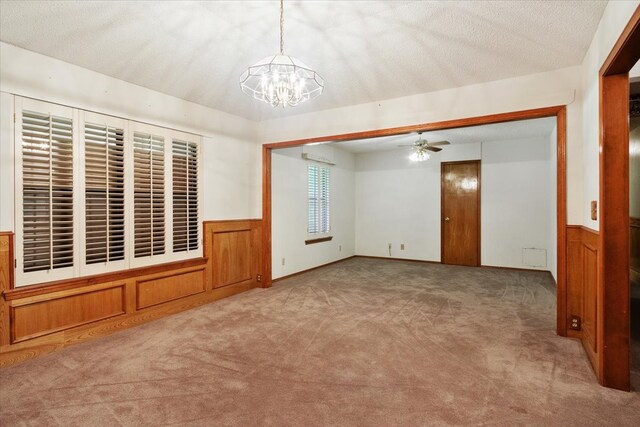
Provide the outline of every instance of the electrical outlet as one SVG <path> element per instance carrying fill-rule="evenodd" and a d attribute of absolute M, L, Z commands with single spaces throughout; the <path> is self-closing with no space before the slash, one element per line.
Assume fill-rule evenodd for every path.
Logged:
<path fill-rule="evenodd" d="M 570 329 L 573 330 L 581 330 L 581 320 L 580 316 L 572 315 L 571 318 L 570 325 Z"/>
<path fill-rule="evenodd" d="M 283 256 L 282 261 L 281 263 L 283 267 L 285 264 L 285 259 Z"/>
<path fill-rule="evenodd" d="M 259 282 L 261 282 L 262 278 L 261 274 L 258 274 L 257 277 L 256 281 Z"/>
<path fill-rule="evenodd" d="M 405 250 L 405 246 L 403 242 L 400 246 L 400 250 Z"/>

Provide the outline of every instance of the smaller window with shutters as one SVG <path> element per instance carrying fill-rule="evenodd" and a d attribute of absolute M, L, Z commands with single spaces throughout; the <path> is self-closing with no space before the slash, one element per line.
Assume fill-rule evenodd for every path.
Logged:
<path fill-rule="evenodd" d="M 317 236 L 326 235 L 331 231 L 330 216 L 330 167 L 313 164 L 308 164 L 308 229 L 307 231 L 310 236 Z"/>

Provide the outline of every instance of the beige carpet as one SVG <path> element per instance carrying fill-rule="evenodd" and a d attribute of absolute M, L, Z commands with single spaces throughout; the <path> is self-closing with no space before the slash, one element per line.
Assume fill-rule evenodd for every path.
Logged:
<path fill-rule="evenodd" d="M 555 303 L 554 288 L 547 273 L 518 272 L 355 258 L 277 283 L 272 289 L 252 291 L 0 371 L 0 414 L 3 425 L 71 426 L 164 425 L 214 426 L 223 425 L 348 425 L 371 426 L 394 425 L 485 425 L 638 426 L 640 421 L 640 394 L 612 391 L 598 386 L 579 342 L 554 335 Z"/>

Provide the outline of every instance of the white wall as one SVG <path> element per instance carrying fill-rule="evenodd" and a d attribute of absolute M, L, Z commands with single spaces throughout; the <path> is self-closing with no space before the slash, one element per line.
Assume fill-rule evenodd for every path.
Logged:
<path fill-rule="evenodd" d="M 556 188 L 550 181 L 550 176 L 557 166 L 552 164 L 549 137 L 544 138 L 524 139 L 484 143 L 482 151 L 481 187 L 481 234 L 482 238 L 481 259 L 483 265 L 549 270 L 549 256 L 556 252 L 551 250 L 557 244 L 555 240 L 550 240 L 550 230 L 556 227 L 555 216 L 550 215 L 552 201 L 556 196 Z M 528 264 L 523 260 L 525 248 L 546 249 L 546 266 L 537 267 Z"/>
<path fill-rule="evenodd" d="M 413 162 L 408 159 L 411 150 L 400 150 L 356 154 L 356 254 L 361 255 L 440 261 L 440 161 L 471 160 L 480 159 L 480 144 L 461 144 L 449 146 L 439 153 L 433 153 L 431 159 L 425 162 Z M 389 253 L 388 243 L 392 244 L 391 256 Z M 400 244 L 405 244 L 405 249 L 401 251 Z"/>
<path fill-rule="evenodd" d="M 638 0 L 631 1 L 610 1 L 607 5 L 588 51 L 583 61 L 581 70 L 582 86 L 583 141 L 584 146 L 583 157 L 584 167 L 583 171 L 584 191 L 581 224 L 594 229 L 599 229 L 599 222 L 590 219 L 590 201 L 599 199 L 599 71 L 625 26 L 640 3 Z"/>
<path fill-rule="evenodd" d="M 547 256 L 555 256 L 555 236 L 548 230 L 555 227 L 555 214 L 549 214 L 556 192 L 550 177 L 555 168 L 549 138 L 538 138 L 466 144 L 452 145 L 425 162 L 416 163 L 409 161 L 407 152 L 399 151 L 364 153 L 356 155 L 356 254 L 364 255 L 440 261 L 440 162 L 481 159 L 481 264 L 487 265 L 522 268 L 536 268 L 523 263 L 522 248 L 538 248 L 547 250 Z M 388 243 L 392 244 L 391 256 L 388 250 Z M 550 267 L 539 267 L 544 271 Z M 399 249 L 402 243 L 406 249 Z"/>
<path fill-rule="evenodd" d="M 548 247 L 548 264 L 549 270 L 557 283 L 557 196 L 557 168 L 551 167 L 549 171 L 549 188 L 554 190 L 549 200 L 548 219 L 549 224 L 547 241 L 549 242 Z M 557 125 L 555 125 L 549 139 L 549 145 L 550 161 L 551 165 L 557 165 Z"/>
<path fill-rule="evenodd" d="M 261 147 L 256 142 L 256 126 L 254 122 L 151 90 L 55 59 L 0 42 L 0 148 L 0 162 L 2 169 L 0 176 L 0 231 L 13 230 L 13 185 L 4 185 L 13 175 L 13 130 L 11 94 L 15 94 L 180 130 L 203 135 L 204 194 L 203 219 L 261 218 Z"/>
<path fill-rule="evenodd" d="M 636 218 L 640 218 L 640 117 L 635 117 L 630 120 L 630 186 L 629 190 L 630 202 L 630 216 Z"/>
<path fill-rule="evenodd" d="M 331 169 L 330 194 L 331 234 L 334 240 L 305 246 L 305 240 L 309 238 L 307 234 L 307 161 L 301 158 L 303 147 L 275 150 L 272 153 L 272 270 L 274 279 L 354 255 L 354 243 L 355 239 L 354 224 L 355 218 L 354 191 L 355 187 L 354 158 L 352 154 L 334 147 L 324 146 L 304 147 L 305 152 L 310 151 L 336 163 Z M 285 257 L 285 265 L 281 264 Z"/>

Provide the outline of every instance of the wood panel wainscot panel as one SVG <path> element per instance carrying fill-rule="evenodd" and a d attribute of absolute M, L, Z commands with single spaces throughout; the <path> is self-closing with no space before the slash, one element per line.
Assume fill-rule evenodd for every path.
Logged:
<path fill-rule="evenodd" d="M 124 283 L 115 285 L 108 283 L 97 289 L 61 293 L 57 296 L 50 296 L 46 299 L 39 297 L 26 298 L 22 300 L 16 300 L 11 303 L 11 343 L 16 343 L 94 322 L 125 314 L 125 296 Z"/>
<path fill-rule="evenodd" d="M 214 271 L 214 287 L 219 287 L 252 279 L 251 262 L 251 229 L 222 232 L 214 232 L 213 239 L 213 254 L 214 264 L 217 268 Z"/>
<path fill-rule="evenodd" d="M 583 271 L 584 291 L 583 320 L 582 324 L 583 332 L 583 342 L 592 363 L 596 366 L 597 356 L 597 281 L 598 255 L 597 248 L 590 245 L 583 245 Z"/>
<path fill-rule="evenodd" d="M 144 280 L 136 281 L 136 309 L 142 309 L 195 294 L 205 292 L 204 267 L 196 270 L 185 272 L 178 274 L 168 274 Z"/>
<path fill-rule="evenodd" d="M 217 288 L 242 283 L 257 283 L 261 275 L 261 243 L 262 237 L 261 222 L 256 220 L 245 220 L 243 221 L 214 221 L 205 223 L 207 253 L 211 260 L 211 266 L 212 288 Z"/>
<path fill-rule="evenodd" d="M 640 287 L 640 218 L 630 217 L 630 246 L 631 248 L 630 257 L 631 281 L 634 286 Z"/>
<path fill-rule="evenodd" d="M 262 261 L 262 220 L 205 221 L 204 228 L 204 257 L 150 266 L 15 288 L 13 284 L 13 233 L 0 231 L 0 356 L 0 367 L 17 363 L 82 342 L 221 299 L 253 288 L 260 282 Z"/>
<path fill-rule="evenodd" d="M 13 273 L 14 275 L 13 265 L 14 255 L 13 250 L 14 246 L 13 241 L 13 232 L 0 232 L 0 293 L 4 294 L 7 291 L 13 288 Z M 0 298 L 0 347 L 10 344 L 10 320 L 9 305 L 5 298 Z"/>
<path fill-rule="evenodd" d="M 599 238 L 598 232 L 583 226 L 567 225 L 567 314 L 568 336 L 581 338 L 585 350 L 596 373 L 598 373 L 599 356 L 598 351 L 598 313 L 597 298 L 598 286 Z M 573 330 L 571 326 L 573 317 L 581 318 L 580 330 Z"/>
<path fill-rule="evenodd" d="M 572 320 L 574 317 L 583 318 L 583 274 L 582 251 L 583 244 L 582 241 L 582 230 L 580 226 L 567 226 L 567 295 L 567 309 L 565 322 L 567 326 L 567 336 L 575 338 L 582 338 L 582 330 L 576 330 L 571 328 Z"/>

